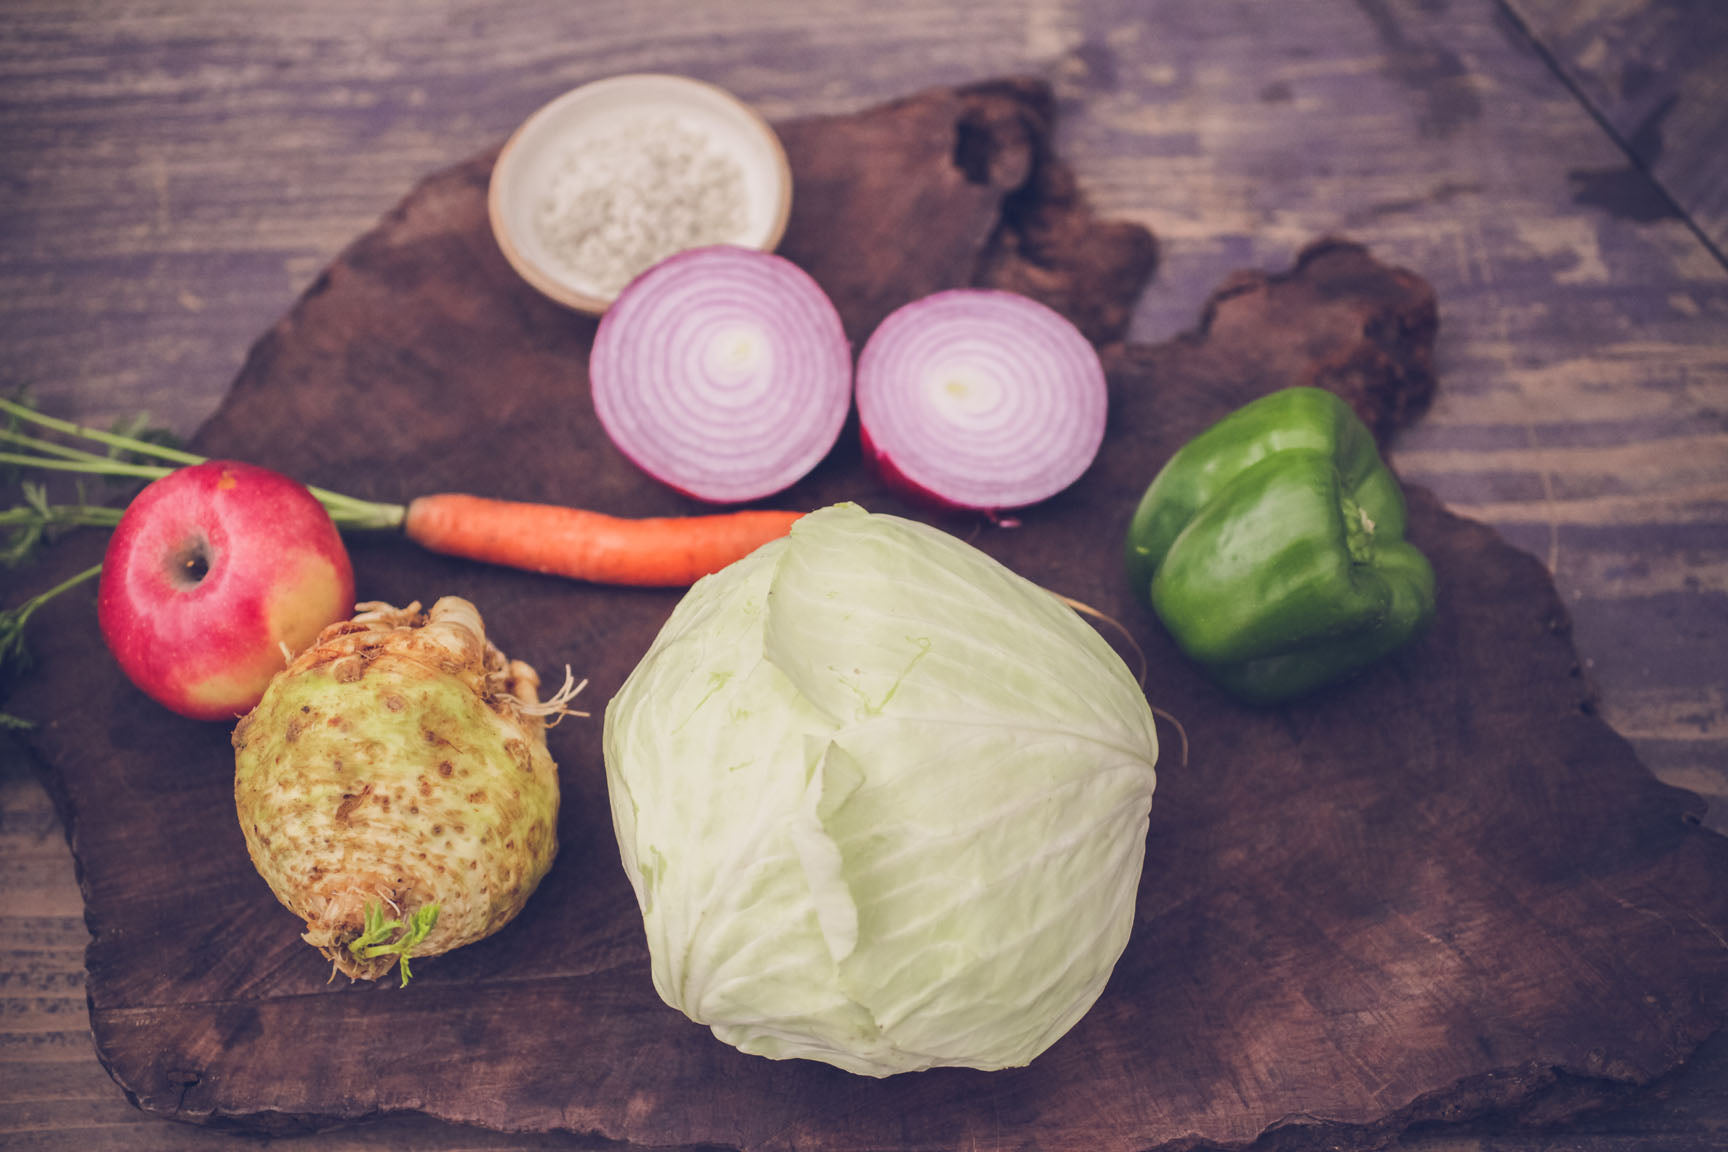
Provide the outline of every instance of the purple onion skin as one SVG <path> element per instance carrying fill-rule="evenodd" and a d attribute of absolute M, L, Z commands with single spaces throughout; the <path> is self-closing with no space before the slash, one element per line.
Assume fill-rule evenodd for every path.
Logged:
<path fill-rule="evenodd" d="M 908 476 L 895 464 L 890 456 L 877 447 L 866 429 L 860 426 L 860 439 L 864 457 L 868 465 L 885 486 L 905 498 L 934 510 L 946 512 L 979 512 L 990 514 L 1003 510 L 999 508 L 974 506 L 953 501 L 919 484 Z"/>

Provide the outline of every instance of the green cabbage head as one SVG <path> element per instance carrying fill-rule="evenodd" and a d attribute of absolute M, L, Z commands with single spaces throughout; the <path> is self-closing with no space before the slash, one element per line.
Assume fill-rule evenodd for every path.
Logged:
<path fill-rule="evenodd" d="M 1096 1001 L 1129 937 L 1145 846 L 1157 748 L 1152 712 L 1133 677 L 1100 635 L 1058 599 L 957 539 L 918 523 L 839 504 L 804 517 L 782 538 L 692 588 L 605 712 L 605 758 L 615 832 L 645 923 L 655 987 L 664 1000 L 741 1050 L 771 1058 L 810 1058 L 874 1077 L 944 1065 L 994 1069 L 1026 1064 L 1071 1028 Z"/>

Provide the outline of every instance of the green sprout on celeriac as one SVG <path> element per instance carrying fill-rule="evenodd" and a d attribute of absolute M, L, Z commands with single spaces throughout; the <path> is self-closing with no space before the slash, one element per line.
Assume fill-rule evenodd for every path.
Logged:
<path fill-rule="evenodd" d="M 435 904 L 424 905 L 409 914 L 406 925 L 398 918 L 386 918 L 383 903 L 369 903 L 364 912 L 363 933 L 348 945 L 350 951 L 362 960 L 391 955 L 399 956 L 400 986 L 405 987 L 411 978 L 410 951 L 425 940 L 437 922 L 439 906 Z"/>

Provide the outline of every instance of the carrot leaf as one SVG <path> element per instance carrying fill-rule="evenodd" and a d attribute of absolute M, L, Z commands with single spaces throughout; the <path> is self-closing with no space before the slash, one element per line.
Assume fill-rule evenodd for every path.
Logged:
<path fill-rule="evenodd" d="M 8 683 L 14 675 L 24 672 L 30 665 L 30 656 L 25 643 L 25 629 L 31 616 L 44 604 L 56 596 L 98 575 L 102 565 L 95 565 L 28 599 L 16 607 L 0 613 L 0 686 Z M 29 728 L 29 722 L 0 711 L 0 727 L 15 728 Z"/>

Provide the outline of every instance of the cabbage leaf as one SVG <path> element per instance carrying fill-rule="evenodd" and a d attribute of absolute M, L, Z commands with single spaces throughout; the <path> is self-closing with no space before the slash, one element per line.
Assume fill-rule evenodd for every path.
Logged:
<path fill-rule="evenodd" d="M 622 860 L 642 911 L 656 989 L 664 1000 L 741 1050 L 772 1058 L 811 1058 L 874 1077 L 946 1064 L 994 1069 L 1025 1064 L 1071 1028 L 1098 998 L 1128 938 L 1143 859 L 1157 748 L 1152 714 L 1138 685 L 1110 646 L 1066 604 L 963 542 L 926 525 L 841 504 L 803 517 L 789 535 L 691 588 L 605 713 L 607 782 Z"/>

